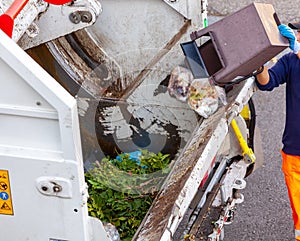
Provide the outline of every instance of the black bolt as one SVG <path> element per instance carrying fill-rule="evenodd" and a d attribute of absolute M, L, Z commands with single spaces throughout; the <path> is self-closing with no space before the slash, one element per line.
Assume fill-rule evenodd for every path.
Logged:
<path fill-rule="evenodd" d="M 43 186 L 40 188 L 44 191 L 48 191 L 48 187 L 47 186 Z"/>
<path fill-rule="evenodd" d="M 81 17 L 80 13 L 76 12 L 72 12 L 69 16 L 70 21 L 75 24 L 77 24 L 81 21 Z"/>

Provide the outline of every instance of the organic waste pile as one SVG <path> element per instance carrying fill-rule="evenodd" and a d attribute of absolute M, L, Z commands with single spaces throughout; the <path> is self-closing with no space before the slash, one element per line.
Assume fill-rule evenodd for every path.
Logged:
<path fill-rule="evenodd" d="M 94 168 L 86 173 L 86 180 L 88 184 L 89 195 L 88 206 L 90 216 L 99 218 L 102 222 L 114 225 L 117 229 L 122 241 L 130 241 L 134 235 L 157 194 L 170 170 L 170 160 L 169 155 L 160 153 L 156 154 L 145 150 L 141 150 L 131 153 L 123 153 L 114 158 L 107 157 L 96 163 Z"/>

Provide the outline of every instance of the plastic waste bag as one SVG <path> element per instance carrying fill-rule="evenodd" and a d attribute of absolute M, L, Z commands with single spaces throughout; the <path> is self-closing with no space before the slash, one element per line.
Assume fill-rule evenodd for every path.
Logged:
<path fill-rule="evenodd" d="M 172 70 L 168 86 L 168 91 L 170 95 L 183 102 L 186 102 L 188 97 L 189 88 L 193 79 L 193 76 L 190 70 L 180 66 L 178 66 Z"/>
<path fill-rule="evenodd" d="M 207 118 L 211 115 L 216 112 L 220 103 L 227 105 L 225 89 L 221 87 L 211 84 L 208 78 L 194 79 L 192 74 L 190 70 L 181 66 L 178 66 L 172 70 L 171 75 L 168 86 L 168 91 L 170 95 L 183 102 L 187 102 L 190 108 L 197 112 L 201 117 Z"/>
<path fill-rule="evenodd" d="M 211 115 L 217 111 L 219 104 L 219 96 L 218 92 L 214 86 L 210 84 L 208 79 L 204 78 L 206 79 L 194 79 L 191 84 L 189 89 L 188 98 L 188 103 L 190 107 L 194 110 L 200 115 L 205 118 L 207 118 Z"/>
<path fill-rule="evenodd" d="M 103 225 L 105 229 L 105 230 L 112 241 L 121 241 L 119 233 L 117 229 L 113 224 L 109 223 L 103 223 Z"/>

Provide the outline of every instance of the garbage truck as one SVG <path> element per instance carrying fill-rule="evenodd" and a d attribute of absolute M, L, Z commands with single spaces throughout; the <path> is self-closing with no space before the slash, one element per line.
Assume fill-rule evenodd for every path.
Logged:
<path fill-rule="evenodd" d="M 220 87 L 225 97 L 222 102 L 218 98 L 218 108 L 207 117 L 203 117 L 185 101 L 181 101 L 170 94 L 170 81 L 174 68 L 182 66 L 193 74 L 195 79 L 211 80 L 211 66 L 219 65 L 226 69 L 226 58 L 221 56 L 223 43 L 218 42 L 217 31 L 211 30 L 203 35 L 208 41 L 196 34 L 198 30 L 209 29 L 207 18 L 207 0 L 131 0 L 127 1 L 91 0 L 6 0 L 0 2 L 0 66 L 1 72 L 0 117 L 0 215 L 1 237 L 7 241 L 98 241 L 120 240 L 110 233 L 101 217 L 91 216 L 88 209 L 89 187 L 84 175 L 105 157 L 115 157 L 122 153 L 130 153 L 143 149 L 156 153 L 167 154 L 171 159 L 166 172 L 151 173 L 145 179 L 155 190 L 155 197 L 131 239 L 136 241 L 199 240 L 224 240 L 224 225 L 233 221 L 236 204 L 243 202 L 244 198 L 242 191 L 246 185 L 246 178 L 253 170 L 256 161 L 260 161 L 260 157 L 256 156 L 256 139 L 255 109 L 251 98 L 256 89 L 253 74 L 222 85 L 219 80 L 209 85 Z M 205 52 L 198 53 L 203 40 L 205 46 L 212 42 L 220 62 L 205 62 Z M 108 181 L 107 188 L 119 188 L 110 181 L 110 168 L 99 170 Z M 195 62 L 206 76 L 196 76 L 197 68 L 191 67 Z M 251 8 L 270 8 L 270 4 L 252 4 Z M 277 54 L 286 44 L 282 45 L 270 54 Z M 185 43 L 192 44 L 196 49 L 186 48 Z M 138 212 L 130 208 L 127 212 Z M 134 175 L 126 175 L 129 179 Z"/>

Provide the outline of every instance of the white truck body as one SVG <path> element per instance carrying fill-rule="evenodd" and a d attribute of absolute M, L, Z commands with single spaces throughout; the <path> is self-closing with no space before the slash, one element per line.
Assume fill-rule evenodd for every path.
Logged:
<path fill-rule="evenodd" d="M 151 121 L 156 118 L 161 123 L 170 123 L 177 128 L 181 141 L 175 157 L 175 163 L 133 240 L 154 241 L 160 240 L 167 241 L 175 240 L 176 233 L 194 198 L 217 163 L 221 168 L 214 180 L 223 187 L 216 194 L 215 203 L 223 205 L 227 211 L 243 200 L 243 196 L 233 197 L 233 189 L 243 189 L 246 185 L 244 179 L 249 163 L 243 159 L 227 167 L 225 160 L 244 154 L 230 125 L 235 118 L 243 135 L 246 140 L 248 132 L 245 120 L 238 115 L 250 99 L 255 89 L 253 77 L 248 79 L 228 93 L 228 104 L 220 107 L 216 113 L 207 119 L 201 119 L 184 103 L 179 102 L 165 92 L 157 95 L 153 94 L 173 68 L 184 62 L 179 43 L 189 39 L 188 34 L 204 26 L 207 20 L 206 12 L 207 2 L 187 0 L 170 1 L 150 0 L 112 1 L 102 0 L 98 5 L 90 1 L 75 1 L 74 5 L 48 6 L 48 10 L 43 8 L 28 11 L 34 15 L 42 14 L 39 18 L 31 18 L 24 28 L 17 29 L 12 40 L 0 30 L 0 66 L 1 72 L 0 117 L 0 183 L 3 183 L 0 202 L 0 217 L 1 235 L 8 241 L 22 240 L 75 241 L 106 241 L 110 240 L 100 220 L 88 216 L 87 204 L 88 192 L 84 177 L 84 163 L 90 149 L 98 148 L 101 153 L 102 147 L 98 146 L 94 118 L 97 106 L 104 97 L 111 97 L 112 93 L 105 92 L 106 86 L 101 84 L 103 79 L 94 78 L 95 69 L 85 64 L 69 46 L 69 42 L 63 37 L 48 43 L 48 49 L 67 73 L 75 79 L 81 80 L 81 87 L 74 92 L 67 90 L 23 50 L 93 24 L 92 26 L 79 32 L 77 36 L 88 37 L 97 46 L 96 57 L 104 61 L 108 70 L 109 82 L 119 78 L 124 96 L 116 99 L 117 104 L 103 109 L 107 117 L 103 122 L 107 126 L 105 135 L 112 135 L 117 147 L 123 151 L 140 147 L 135 143 L 126 143 L 132 134 L 130 126 L 121 110 L 124 106 L 133 118 L 148 117 L 140 125 L 145 128 L 149 125 L 149 133 L 167 137 L 152 140 L 147 147 L 158 152 L 170 139 L 167 132 L 157 124 L 151 126 Z M 78 25 L 69 22 L 70 8 L 77 10 L 87 9 L 95 14 L 90 24 L 82 23 Z M 90 129 L 92 141 L 85 143 L 82 128 Z M 41 32 L 34 35 L 24 34 L 32 24 Z M 201 201 L 200 208 L 207 202 L 205 196 L 212 190 L 215 183 L 211 183 Z M 217 241 L 222 239 L 217 230 L 210 238 Z M 0 8 L 3 13 L 10 4 L 3 4 Z M 221 179 L 225 169 L 231 170 Z M 234 202 L 227 204 L 228 198 L 234 198 Z M 84 97 L 83 93 L 88 92 L 92 97 Z M 28 16 L 24 9 L 20 16 Z M 61 23 L 57 24 L 53 19 L 58 19 Z M 22 17 L 15 21 L 22 23 Z M 40 2 L 32 0 L 28 3 Z"/>
<path fill-rule="evenodd" d="M 7 37 L 4 33 L 0 31 L 1 67 L 2 76 L 1 82 L 5 88 L 1 88 L 1 156 L 1 173 L 6 173 L 5 177 L 1 176 L 1 182 L 6 183 L 10 191 L 8 199 L 1 199 L 1 224 L 4 228 L 1 234 L 8 240 L 108 240 L 103 228 L 101 233 L 101 224 L 98 220 L 98 227 L 93 228 L 97 222 L 88 216 L 86 203 L 88 195 L 84 178 L 80 136 L 76 100 L 71 96 L 46 72 L 34 61 L 12 40 Z M 4 188 L 3 193 L 9 190 Z"/>

